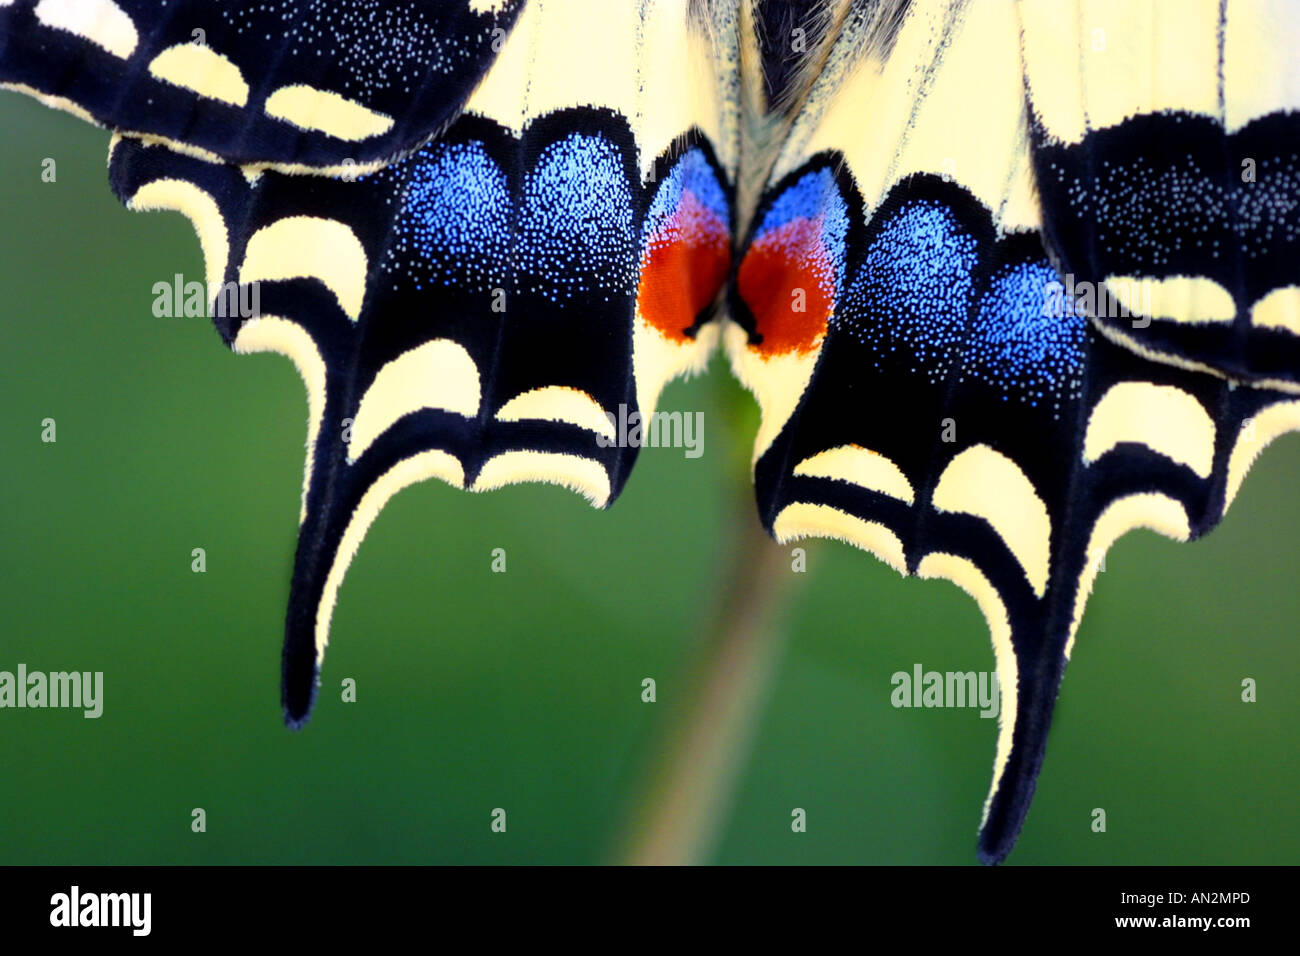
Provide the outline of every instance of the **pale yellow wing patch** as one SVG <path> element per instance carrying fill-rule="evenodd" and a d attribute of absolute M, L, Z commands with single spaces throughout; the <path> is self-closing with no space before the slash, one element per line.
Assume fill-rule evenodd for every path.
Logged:
<path fill-rule="evenodd" d="M 1228 0 L 1226 7 L 1226 28 L 1224 32 L 1224 124 L 1229 132 L 1234 132 L 1260 116 L 1282 109 L 1300 109 L 1300 58 L 1296 56 L 1295 37 L 1300 34 L 1300 5 L 1291 0 Z"/>
<path fill-rule="evenodd" d="M 204 45 L 196 43 L 181 43 L 163 50 L 149 63 L 149 72 L 158 79 L 195 92 L 202 96 L 223 101 L 236 106 L 245 106 L 248 100 L 249 87 L 238 67 L 225 56 Z"/>
<path fill-rule="evenodd" d="M 192 182 L 176 179 L 160 179 L 149 182 L 136 191 L 127 207 L 138 211 L 161 210 L 177 210 L 190 219 L 197 233 L 204 258 L 209 295 L 214 295 L 223 281 L 229 258 L 229 239 L 226 225 L 215 198 Z"/>
<path fill-rule="evenodd" d="M 910 504 L 914 503 L 914 491 L 908 479 L 893 461 L 880 453 L 855 445 L 844 445 L 821 452 L 798 463 L 793 470 L 794 475 L 827 478 L 851 483 L 889 496 Z"/>
<path fill-rule="evenodd" d="M 1115 126 L 1138 114 L 1180 111 L 1218 119 L 1230 134 L 1265 114 L 1300 106 L 1300 65 L 1290 40 L 1300 29 L 1300 7 L 1291 0 L 1079 0 L 1020 0 L 1024 67 L 1033 110 L 1050 137 L 1065 144 L 1080 143 L 1088 131 Z"/>
<path fill-rule="evenodd" d="M 138 32 L 132 19 L 112 0 L 41 0 L 34 12 L 37 19 L 47 26 L 77 35 L 115 56 L 124 59 L 130 57 L 139 42 Z"/>
<path fill-rule="evenodd" d="M 1186 465 L 1202 478 L 1209 477 L 1214 457 L 1215 424 L 1198 400 L 1189 393 L 1175 387 L 1131 380 L 1113 385 L 1093 408 L 1090 414 L 1084 440 L 1083 461 L 1088 465 L 1123 442 L 1139 443 L 1175 462 Z"/>
<path fill-rule="evenodd" d="M 732 369 L 743 386 L 753 394 L 760 408 L 761 420 L 755 440 L 752 461 L 756 462 L 773 442 L 793 413 L 812 378 L 821 344 L 820 339 L 809 354 L 797 352 L 781 355 L 761 355 L 749 347 L 747 332 L 733 321 L 727 321 L 723 338 Z"/>
<path fill-rule="evenodd" d="M 1138 114 L 1177 110 L 1219 118 L 1219 0 L 1179 0 L 1173 4 L 1157 0 L 1020 0 L 1019 8 L 1023 33 L 1023 60 L 1032 109 L 1049 136 L 1063 143 L 1080 143 L 1089 130 L 1113 127 Z"/>
<path fill-rule="evenodd" d="M 289 319 L 271 315 L 263 315 L 253 318 L 241 325 L 232 346 L 235 353 L 275 352 L 286 356 L 293 362 L 306 386 L 309 413 L 306 456 L 299 521 L 301 525 L 306 519 L 306 505 L 313 469 L 314 452 L 320 432 L 325 403 L 326 367 L 316 342 L 302 326 Z"/>
<path fill-rule="evenodd" d="M 806 502 L 793 502 L 782 509 L 773 523 L 773 535 L 778 544 L 783 544 L 809 537 L 829 538 L 845 542 L 874 555 L 902 574 L 907 574 L 905 557 L 902 542 L 892 531 L 882 524 L 865 520 L 828 505 Z"/>
<path fill-rule="evenodd" d="M 393 119 L 336 93 L 301 84 L 280 87 L 267 97 L 263 110 L 268 116 L 287 122 L 302 129 L 315 130 L 346 141 L 360 141 L 388 132 L 394 125 Z"/>
<path fill-rule="evenodd" d="M 1051 523 L 1047 508 L 1029 479 L 1014 461 L 986 445 L 976 445 L 961 452 L 946 466 L 935 488 L 932 500 L 937 510 L 971 514 L 988 522 L 1019 563 L 1035 593 L 1041 598 L 1045 592 L 1049 575 Z"/>
<path fill-rule="evenodd" d="M 688 0 L 662 0 L 649 4 L 600 0 L 528 0 L 492 66 L 466 104 L 465 112 L 489 118 L 519 133 L 533 120 L 555 111 L 580 106 L 610 109 L 626 117 L 636 133 L 641 178 L 648 178 L 656 158 L 689 128 L 698 127 L 713 145 L 724 169 L 734 176 L 738 162 L 739 105 L 728 91 L 736 60 L 734 13 L 722 6 L 714 11 L 714 32 L 707 35 L 691 26 Z"/>
<path fill-rule="evenodd" d="M 409 350 L 383 366 L 363 395 L 356 413 L 348 446 L 348 459 L 355 462 L 378 437 L 402 417 L 424 408 L 441 409 L 472 418 L 478 414 L 481 399 L 478 369 L 465 347 L 449 339 L 436 339 Z"/>
<path fill-rule="evenodd" d="M 556 385 L 534 389 L 520 394 L 509 400 L 497 411 L 495 418 L 500 421 L 513 422 L 528 420 L 541 420 L 570 423 L 604 436 L 612 440 L 616 437 L 614 426 L 608 414 L 591 395 L 577 388 Z"/>
<path fill-rule="evenodd" d="M 1300 286 L 1291 285 L 1286 287 L 1275 289 L 1258 300 L 1253 306 L 1251 312 L 1251 322 L 1254 327 L 1281 330 L 1300 336 Z"/>
<path fill-rule="evenodd" d="M 1232 322 L 1236 315 L 1235 303 L 1229 291 L 1216 281 L 1206 277 L 1177 276 L 1159 279 L 1148 277 L 1113 276 L 1105 280 L 1105 287 L 1131 316 L 1143 316 L 1181 323 L 1217 323 Z"/>
<path fill-rule="evenodd" d="M 981 828 L 987 818 L 992 799 L 1003 776 L 1012 748 L 1012 740 L 1018 708 L 1018 666 L 1011 639 L 1011 624 L 1005 605 L 996 589 L 975 564 L 963 557 L 943 552 L 933 552 L 922 559 L 917 568 L 917 576 L 924 579 L 940 578 L 952 581 L 975 599 L 988 625 L 994 650 L 1000 695 L 999 728 L 992 781 L 983 809 Z"/>
<path fill-rule="evenodd" d="M 637 404 L 643 419 L 654 413 L 665 384 L 676 378 L 703 372 L 720 339 L 720 322 L 712 321 L 700 328 L 695 338 L 685 343 L 672 342 L 643 319 L 638 308 L 633 328 L 633 354 Z"/>
<path fill-rule="evenodd" d="M 352 229 L 340 221 L 310 216 L 293 216 L 281 219 L 258 230 L 248 241 L 240 274 L 240 282 L 283 280 L 295 278 L 311 278 L 322 282 L 335 296 L 346 314 L 355 322 L 359 317 L 364 299 L 367 273 L 367 254 Z"/>
<path fill-rule="evenodd" d="M 1024 143 L 1025 120 L 1019 25 L 1014 2 L 1002 0 L 964 4 L 938 0 L 910 5 L 888 56 L 878 50 L 856 51 L 854 38 L 846 36 L 831 53 L 826 71 L 812 87 L 803 114 L 797 119 L 771 173 L 773 181 L 799 167 L 809 155 L 829 149 L 844 153 L 869 215 L 900 179 L 921 172 L 956 180 L 994 211 L 1006 196 L 1008 176 Z M 979 142 L 979 149 L 962 149 L 959 144 Z"/>
<path fill-rule="evenodd" d="M 1225 491 L 1225 512 L 1234 500 L 1253 462 L 1268 444 L 1285 433 L 1300 430 L 1300 401 L 1286 401 L 1270 405 L 1242 424 L 1229 459 Z"/>
<path fill-rule="evenodd" d="M 535 482 L 560 485 L 585 496 L 594 507 L 601 508 L 607 504 L 610 496 L 609 475 L 600 463 L 591 459 L 571 454 L 521 450 L 502 453 L 488 460 L 483 466 L 473 486 L 473 491 L 487 491 L 518 483 Z"/>

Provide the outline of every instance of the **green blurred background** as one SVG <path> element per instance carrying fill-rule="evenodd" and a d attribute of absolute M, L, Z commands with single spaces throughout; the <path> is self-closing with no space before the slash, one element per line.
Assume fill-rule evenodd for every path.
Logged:
<path fill-rule="evenodd" d="M 278 708 L 279 647 L 297 519 L 306 411 L 302 382 L 284 358 L 229 354 L 205 319 L 156 319 L 151 312 L 155 281 L 202 278 L 201 252 L 180 215 L 127 213 L 106 187 L 107 134 L 7 92 L 0 96 L 0 437 L 4 451 L 0 515 L 0 669 L 105 671 L 105 715 L 96 721 L 70 710 L 0 710 L 0 863 L 579 863 L 609 861 L 682 708 L 725 566 L 743 531 L 730 515 L 730 489 L 754 423 L 732 437 L 719 407 L 748 402 L 718 361 L 708 378 L 669 387 L 665 408 L 706 410 L 705 456 L 689 461 L 677 450 L 646 450 L 618 506 L 602 514 L 562 489 L 534 485 L 473 497 L 432 482 L 403 491 L 377 520 L 341 591 L 317 714 L 302 734 L 283 729 Z M 1296 863 L 1300 858 L 1297 648 L 1300 439 L 1288 435 L 1264 454 L 1221 529 L 1189 547 L 1141 531 L 1119 542 L 1098 582 L 1062 692 L 1036 800 L 1011 863 Z M 988 785 L 997 727 L 971 710 L 893 710 L 889 676 L 918 662 L 933 670 L 991 670 L 993 653 L 975 603 L 948 583 L 903 580 L 880 563 L 840 545 L 811 543 L 806 575 L 789 574 L 785 632 L 728 809 L 710 833 L 707 860 L 722 863 L 973 863 L 975 830 Z M 1242 677 L 1258 680 L 1258 704 L 1240 702 Z M 507 549 L 508 573 L 490 573 L 490 551 Z M 791 808 L 807 810 L 807 833 L 791 833 Z M 57 444 L 40 442 L 43 418 L 57 419 Z M 1090 831 L 1092 808 L 1107 810 L 1108 833 Z M 342 678 L 357 680 L 358 702 L 340 702 Z M 507 833 L 490 832 L 494 807 L 508 810 Z M 192 548 L 206 548 L 207 573 L 191 573 Z M 641 702 L 641 680 L 656 678 L 658 702 Z M 206 809 L 207 833 L 190 832 L 193 807 Z M 40 180 L 45 157 L 57 160 L 57 182 Z"/>

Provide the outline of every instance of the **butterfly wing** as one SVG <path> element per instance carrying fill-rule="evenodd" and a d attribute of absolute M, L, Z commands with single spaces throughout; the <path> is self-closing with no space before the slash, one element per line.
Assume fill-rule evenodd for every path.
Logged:
<path fill-rule="evenodd" d="M 109 173 L 114 190 L 133 209 L 175 208 L 192 218 L 203 246 L 218 331 L 236 352 L 278 351 L 294 359 L 308 387 L 308 450 L 283 662 L 283 703 L 287 722 L 297 727 L 310 715 L 335 599 L 347 566 L 384 503 L 406 484 L 432 477 L 474 492 L 527 480 L 564 484 L 603 508 L 617 496 L 636 457 L 637 446 L 619 441 L 613 422 L 652 413 L 662 385 L 675 376 L 703 366 L 719 335 L 711 312 L 730 268 L 732 186 L 738 150 L 734 92 L 735 21 L 685 0 L 643 5 L 533 0 L 460 116 L 444 134 L 402 160 L 357 179 L 255 172 L 133 137 L 115 138 Z M 666 73 L 658 68 L 669 57 L 682 69 Z"/>
<path fill-rule="evenodd" d="M 730 233 L 737 220 L 749 224 L 726 336 L 733 367 L 762 406 L 754 472 L 763 523 L 782 541 L 810 535 L 845 539 L 910 574 L 951 579 L 976 597 L 992 633 L 1003 703 L 992 784 L 981 824 L 980 856 L 994 862 L 1008 854 L 1032 797 L 1057 690 L 1101 555 L 1124 531 L 1145 525 L 1182 540 L 1202 534 L 1219 520 L 1260 447 L 1300 422 L 1289 354 L 1295 278 L 1284 260 L 1291 227 L 1286 90 L 1238 124 L 1221 90 L 1217 114 L 1179 103 L 1191 167 L 1166 166 L 1141 196 L 1146 205 L 1219 199 L 1218 237 L 1244 241 L 1226 269 L 1189 253 L 1198 231 L 1173 216 L 1150 252 L 1143 229 L 1159 216 L 1095 216 L 1120 204 L 1106 164 L 1137 170 L 1143 153 L 1175 134 L 1151 99 L 1124 106 L 1117 127 L 1096 123 L 1089 105 L 1080 136 L 1064 135 L 1039 7 L 1002 0 L 842 0 L 820 3 L 554 0 L 388 5 L 379 29 L 349 45 L 350 18 L 379 10 L 358 1 L 326 28 L 319 3 L 171 4 L 171 14 L 131 0 L 18 0 L 0 4 L 0 81 L 124 132 L 111 149 L 112 186 L 131 207 L 180 209 L 197 225 L 219 332 L 236 351 L 281 351 L 296 362 L 309 388 L 308 451 L 284 656 L 284 716 L 294 726 L 309 716 L 338 588 L 366 530 L 392 493 L 429 476 L 472 491 L 533 479 L 567 485 L 604 507 L 619 494 L 637 452 L 614 437 L 611 416 L 651 413 L 664 382 L 703 364 L 718 333 L 711 309 L 730 267 Z M 1223 300 L 1206 282 L 1170 286 L 1196 266 L 1233 301 L 1231 322 L 1153 314 L 1151 341 L 1130 336 L 1076 296 L 1075 280 L 1151 292 L 1160 304 Z M 1289 23 L 1281 8 L 1232 0 L 1226 22 Z M 1253 151 L 1266 189 L 1243 192 L 1224 178 Z M 750 204 L 739 156 L 763 193 Z M 1108 5 L 1082 4 L 1080 17 L 1115 16 Z M 364 171 L 358 179 L 290 173 Z M 271 17 L 291 27 L 258 35 Z"/>
<path fill-rule="evenodd" d="M 289 170 L 371 168 L 413 150 L 452 121 L 499 52 L 522 7 L 522 0 L 471 0 L 467 3 L 286 0 L 281 2 L 177 0 L 161 5 L 154 0 L 11 0 L 0 5 L 0 84 L 25 92 L 105 126 L 163 142 L 198 155 Z"/>
<path fill-rule="evenodd" d="M 905 574 L 950 579 L 975 597 L 991 630 L 1002 701 L 993 777 L 980 826 L 979 856 L 989 863 L 1006 858 L 1023 823 L 1041 764 L 1054 703 L 1094 575 L 1108 546 L 1130 528 L 1148 527 L 1182 541 L 1203 534 L 1218 521 L 1257 451 L 1274 435 L 1300 426 L 1300 403 L 1278 391 L 1236 387 L 1219 377 L 1147 360 L 1100 335 L 1085 313 L 1062 302 L 1061 283 L 1045 249 L 1018 55 L 1019 25 L 1012 3 L 911 3 L 892 33 L 843 34 L 794 125 L 756 215 L 739 264 L 726 340 L 733 368 L 762 406 L 753 468 L 762 522 L 780 542 L 812 536 L 840 539 L 872 553 Z"/>
<path fill-rule="evenodd" d="M 1023 56 L 1031 109 L 1034 165 L 1042 199 L 1044 241 L 1068 288 L 1105 335 L 1150 358 L 1292 392 L 1300 391 L 1300 154 L 1300 64 L 1293 47 L 1300 30 L 1300 8 L 1287 0 L 1190 0 L 1184 3 L 1021 0 Z"/>

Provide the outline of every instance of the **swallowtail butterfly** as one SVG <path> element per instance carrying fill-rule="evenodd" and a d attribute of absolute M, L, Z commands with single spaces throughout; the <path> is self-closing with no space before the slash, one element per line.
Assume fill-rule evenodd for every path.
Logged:
<path fill-rule="evenodd" d="M 980 859 L 997 863 L 1010 852 L 1032 798 L 1058 690 L 1101 555 L 1123 533 L 1142 526 L 1187 541 L 1217 524 L 1262 446 L 1300 423 L 1300 8 L 1290 0 L 264 0 L 0 0 L 0 83 L 112 130 L 109 183 L 129 208 L 179 210 L 195 223 L 210 290 L 258 288 L 258 314 L 216 309 L 218 333 L 235 352 L 280 351 L 296 362 L 308 389 L 308 449 L 283 654 L 282 708 L 291 727 L 309 719 L 342 578 L 369 526 L 394 492 L 430 477 L 475 492 L 531 480 L 565 485 L 604 509 L 624 488 L 637 453 L 612 435 L 618 408 L 650 415 L 665 384 L 722 350 L 762 410 L 752 463 L 761 522 L 776 539 L 840 538 L 907 574 L 952 580 L 975 597 L 991 632 L 1004 707 L 978 842 Z"/>

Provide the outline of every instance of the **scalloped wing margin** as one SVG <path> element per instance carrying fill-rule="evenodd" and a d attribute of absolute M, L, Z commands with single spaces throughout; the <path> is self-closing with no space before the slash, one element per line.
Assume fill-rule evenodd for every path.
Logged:
<path fill-rule="evenodd" d="M 393 493 L 432 476 L 476 492 L 530 480 L 560 484 L 604 508 L 619 495 L 638 452 L 636 444 L 621 439 L 615 423 L 652 414 L 665 382 L 703 367 L 718 338 L 714 304 L 729 271 L 737 129 L 733 101 L 719 92 L 734 66 L 734 25 L 724 17 L 706 29 L 688 17 L 686 0 L 636 8 L 592 2 L 530 7 L 463 116 L 432 144 L 371 175 L 343 178 L 297 177 L 270 170 L 254 173 L 125 136 L 114 140 L 109 173 L 115 191 L 129 207 L 175 209 L 191 217 L 205 252 L 211 311 L 219 333 L 236 352 L 275 351 L 291 357 L 307 385 L 309 418 L 299 537 L 286 624 L 282 694 L 287 723 L 299 727 L 310 715 L 339 585 L 366 531 Z M 579 55 L 592 23 L 603 24 L 602 49 L 631 72 L 626 85 L 608 83 L 610 106 L 565 105 L 597 88 L 610 63 Z M 717 76 L 718 89 L 650 81 L 668 46 L 693 58 L 691 76 Z M 543 91 L 537 77 L 560 74 L 572 88 Z M 238 306 L 256 300 L 255 315 Z"/>

